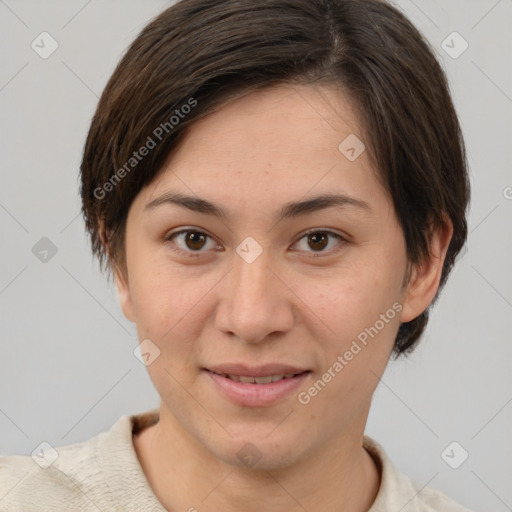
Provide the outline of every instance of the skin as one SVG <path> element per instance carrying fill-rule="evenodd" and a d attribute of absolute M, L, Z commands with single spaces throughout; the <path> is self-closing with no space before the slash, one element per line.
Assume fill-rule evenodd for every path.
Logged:
<path fill-rule="evenodd" d="M 122 312 L 136 325 L 140 341 L 149 338 L 161 352 L 147 370 L 161 398 L 160 421 L 134 438 L 134 445 L 144 472 L 157 497 L 168 510 L 231 511 L 368 511 L 377 494 L 380 482 L 377 467 L 362 445 L 372 395 L 387 364 L 400 322 L 410 321 L 427 308 L 437 292 L 444 257 L 452 232 L 450 222 L 431 238 L 431 259 L 413 267 L 408 282 L 404 282 L 408 267 L 404 238 L 391 201 L 372 168 L 366 150 L 352 163 L 337 148 L 350 133 L 365 139 L 350 101 L 328 87 L 279 85 L 241 97 L 194 124 L 156 178 L 138 194 L 130 208 L 126 228 L 126 267 L 115 272 Z M 220 393 L 203 367 L 228 361 L 250 365 L 278 362 L 312 370 L 298 390 L 269 406 L 252 408 L 234 404 Z M 366 327 L 370 327 L 397 302 L 403 308 L 306 406 L 296 396 L 317 381 Z M 304 200 L 325 193 L 341 193 L 365 202 L 368 208 L 346 205 L 327 208 L 279 221 L 275 217 L 285 203 Z M 150 209 L 144 206 L 169 191 L 200 197 L 227 209 L 226 220 L 168 203 Z M 237 254 L 236 247 L 250 235 L 264 251 L 250 264 Z M 250 441 L 262 456 L 253 467 L 245 466 L 236 454 Z M 303 233 L 314 228 L 321 232 L 331 231 L 327 247 L 321 249 Z M 184 234 L 167 240 L 165 236 L 188 228 L 209 235 L 187 245 Z"/>

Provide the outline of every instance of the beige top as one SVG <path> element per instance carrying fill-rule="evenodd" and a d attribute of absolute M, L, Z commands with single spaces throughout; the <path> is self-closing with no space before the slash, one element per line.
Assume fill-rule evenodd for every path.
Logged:
<path fill-rule="evenodd" d="M 133 445 L 133 434 L 158 421 L 158 410 L 154 409 L 140 414 L 120 417 L 110 430 L 99 434 L 86 441 L 56 448 L 58 455 L 49 448 L 41 452 L 42 462 L 36 463 L 31 456 L 8 456 L 0 458 L 0 512 L 101 511 L 165 512 L 164 508 L 153 493 L 142 469 Z M 369 512 L 471 512 L 439 491 L 428 487 L 423 487 L 394 468 L 381 446 L 366 435 L 365 446 L 374 459 L 381 472 L 381 484 L 376 499 Z M 45 468 L 40 467 L 53 462 Z"/>

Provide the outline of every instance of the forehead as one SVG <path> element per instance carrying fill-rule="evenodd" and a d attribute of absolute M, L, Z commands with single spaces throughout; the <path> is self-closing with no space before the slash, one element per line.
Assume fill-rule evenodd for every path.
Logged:
<path fill-rule="evenodd" d="M 231 156 L 238 158 L 242 152 L 248 158 L 264 160 L 268 163 L 284 160 L 292 163 L 310 152 L 327 152 L 327 156 L 339 157 L 338 145 L 347 136 L 352 134 L 364 138 L 351 102 L 332 87 L 281 84 L 248 94 L 224 105 L 215 112 L 194 123 L 185 138 L 189 142 L 200 142 L 202 152 L 208 152 L 213 158 L 226 160 Z M 178 165 L 179 157 L 174 159 L 174 165 Z"/>
<path fill-rule="evenodd" d="M 246 207 L 248 203 L 257 202 L 264 203 L 263 196 L 275 205 L 312 194 L 337 192 L 352 196 L 363 196 L 375 199 L 376 194 L 385 195 L 370 164 L 364 142 L 365 135 L 350 101 L 332 87 L 284 84 L 253 92 L 224 105 L 216 111 L 190 125 L 180 144 L 170 155 L 161 172 L 143 193 L 146 202 L 170 189 L 229 204 L 239 203 L 239 207 Z"/>

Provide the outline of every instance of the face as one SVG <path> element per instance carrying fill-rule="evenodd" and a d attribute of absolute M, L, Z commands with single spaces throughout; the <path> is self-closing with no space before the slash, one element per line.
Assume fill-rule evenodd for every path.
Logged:
<path fill-rule="evenodd" d="M 405 243 L 391 200 L 377 179 L 365 150 L 355 159 L 362 146 L 341 143 L 349 136 L 365 139 L 352 107 L 339 93 L 324 87 L 282 85 L 244 96 L 192 125 L 185 139 L 168 160 L 158 177 L 138 194 L 129 211 L 126 229 L 126 275 L 116 277 L 124 315 L 136 323 L 140 341 L 149 339 L 153 359 L 157 347 L 160 353 L 147 368 L 162 400 L 161 421 L 190 440 L 205 455 L 239 466 L 247 453 L 262 457 L 258 467 L 278 469 L 333 447 L 341 439 L 359 439 L 364 429 L 372 394 L 387 363 L 400 322 L 411 320 L 425 308 L 431 298 L 426 292 L 418 300 L 419 277 L 403 287 L 407 266 Z"/>

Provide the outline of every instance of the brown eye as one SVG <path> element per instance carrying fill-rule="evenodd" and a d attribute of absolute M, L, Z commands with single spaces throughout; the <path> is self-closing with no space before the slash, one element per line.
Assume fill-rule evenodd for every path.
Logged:
<path fill-rule="evenodd" d="M 190 232 L 186 232 L 185 241 L 186 246 L 192 250 L 200 250 L 205 245 L 206 241 L 206 236 L 201 233 L 192 231 Z"/>
<path fill-rule="evenodd" d="M 328 245 L 328 241 L 329 237 L 327 233 L 323 232 L 315 232 L 317 233 L 312 233 L 308 235 L 308 243 L 310 248 L 316 250 L 314 251 L 322 250 Z"/>
<path fill-rule="evenodd" d="M 178 251 L 184 252 L 190 255 L 193 253 L 200 253 L 207 252 L 208 249 L 215 249 L 216 245 L 215 241 L 207 234 L 196 230 L 184 230 L 179 232 L 173 233 L 165 237 L 165 241 L 171 242 L 173 246 L 176 246 Z"/>
<path fill-rule="evenodd" d="M 305 253 L 307 257 L 313 258 L 332 255 L 337 252 L 343 249 L 348 243 L 346 238 L 334 232 L 326 230 L 311 230 L 303 235 L 294 245 L 296 250 Z"/>

